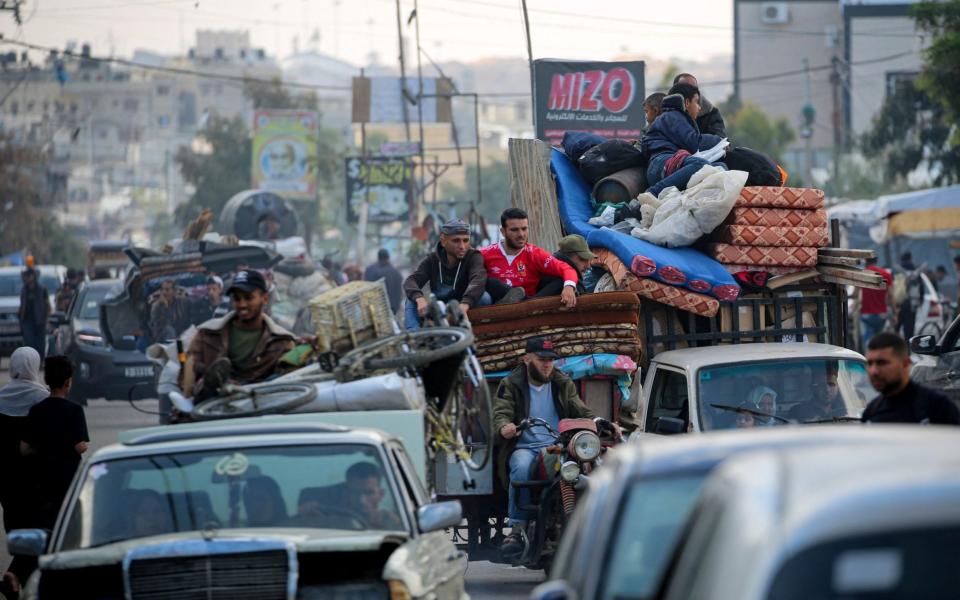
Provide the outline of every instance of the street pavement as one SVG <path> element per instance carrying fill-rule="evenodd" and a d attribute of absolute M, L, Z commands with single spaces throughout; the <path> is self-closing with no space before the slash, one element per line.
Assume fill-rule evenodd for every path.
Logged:
<path fill-rule="evenodd" d="M 134 428 L 154 425 L 158 422 L 155 414 L 158 408 L 156 400 L 135 401 L 136 409 L 127 401 L 114 401 L 96 400 L 89 402 L 85 410 L 91 441 L 89 452 L 93 452 L 100 448 L 115 442 L 120 432 Z M 468 592 L 474 599 L 494 598 L 506 600 L 527 598 L 531 589 L 544 580 L 543 573 L 484 562 L 471 562 L 466 574 Z M 6 539 L 0 527 L 0 565 L 4 570 L 11 559 L 6 551 Z M 9 379 L 4 359 L 0 373 L 0 386 Z"/>

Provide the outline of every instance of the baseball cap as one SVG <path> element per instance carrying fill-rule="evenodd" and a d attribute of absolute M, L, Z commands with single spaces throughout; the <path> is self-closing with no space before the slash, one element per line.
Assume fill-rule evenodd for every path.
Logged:
<path fill-rule="evenodd" d="M 572 234 L 562 238 L 559 243 L 559 252 L 565 254 L 576 254 L 581 258 L 585 260 L 592 260 L 598 258 L 595 254 L 591 252 L 585 238 L 576 234 Z"/>
<path fill-rule="evenodd" d="M 469 225 L 461 219 L 456 218 L 447 221 L 442 226 L 440 230 L 443 235 L 467 234 L 470 232 Z"/>
<path fill-rule="evenodd" d="M 206 282 L 208 284 L 216 284 L 222 289 L 224 286 L 224 282 L 219 276 L 211 274 L 212 275 L 208 275 Z"/>
<path fill-rule="evenodd" d="M 555 350 L 553 342 L 545 338 L 540 337 L 536 337 L 527 340 L 526 345 L 526 352 L 536 354 L 541 358 L 551 358 L 555 359 L 559 357 Z"/>
<path fill-rule="evenodd" d="M 251 292 L 255 290 L 259 290 L 263 292 L 267 292 L 267 287 L 266 282 L 263 276 L 260 272 L 253 270 L 244 270 L 238 272 L 234 277 L 227 291 L 228 296 L 235 289 L 247 292 Z"/>

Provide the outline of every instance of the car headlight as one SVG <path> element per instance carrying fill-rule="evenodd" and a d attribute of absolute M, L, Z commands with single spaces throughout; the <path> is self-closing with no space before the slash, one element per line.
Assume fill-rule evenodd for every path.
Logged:
<path fill-rule="evenodd" d="M 581 472 L 579 464 L 573 461 L 565 461 L 560 468 L 560 475 L 562 480 L 568 483 L 574 483 L 579 477 Z"/>
<path fill-rule="evenodd" d="M 572 438 L 568 446 L 569 453 L 575 458 L 580 461 L 593 461 L 599 456 L 601 448 L 600 438 L 597 434 L 590 431 L 582 431 L 575 434 Z"/>
<path fill-rule="evenodd" d="M 102 335 L 90 332 L 78 332 L 76 336 L 78 343 L 95 346 L 102 346 L 104 343 L 104 339 Z"/>

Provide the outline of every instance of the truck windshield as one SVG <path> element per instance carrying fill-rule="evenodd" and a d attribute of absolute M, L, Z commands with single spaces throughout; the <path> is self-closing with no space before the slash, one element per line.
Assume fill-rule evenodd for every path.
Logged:
<path fill-rule="evenodd" d="M 244 528 L 291 528 L 404 531 L 395 496 L 376 446 L 356 444 L 321 445 L 257 448 L 234 447 L 227 450 L 167 454 L 128 458 L 96 463 L 87 468 L 80 492 L 72 506 L 60 550 L 88 548 L 126 540 L 180 532 Z"/>
<path fill-rule="evenodd" d="M 98 320 L 100 307 L 106 297 L 111 290 L 110 288 L 102 286 L 92 286 L 85 289 L 78 301 L 79 318 L 87 320 Z"/>
<path fill-rule="evenodd" d="M 701 369 L 698 374 L 698 409 L 703 430 L 728 429 L 746 427 L 784 425 L 790 423 L 827 422 L 837 420 L 853 420 L 859 418 L 867 402 L 876 395 L 869 382 L 865 365 L 862 361 L 829 359 L 804 359 L 787 361 L 762 361 Z"/>

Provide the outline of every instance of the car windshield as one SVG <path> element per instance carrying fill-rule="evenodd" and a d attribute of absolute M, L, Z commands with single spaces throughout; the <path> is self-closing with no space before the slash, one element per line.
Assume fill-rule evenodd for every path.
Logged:
<path fill-rule="evenodd" d="M 393 489 L 384 476 L 384 469 L 377 446 L 360 444 L 321 445 L 251 448 L 168 454 L 112 460 L 90 465 L 70 515 L 60 550 L 88 548 L 125 540 L 169 533 L 236 528 L 308 528 L 350 530 L 404 530 Z"/>
<path fill-rule="evenodd" d="M 858 419 L 867 403 L 876 393 L 870 385 L 865 364 L 857 360 L 817 359 L 803 359 L 783 361 L 764 361 L 707 368 L 698 371 L 698 409 L 703 430 L 729 429 L 742 427 L 783 425 L 795 422 L 821 422 Z"/>
<path fill-rule="evenodd" d="M 706 477 L 706 472 L 688 476 L 668 477 L 640 481 L 631 488 L 616 527 L 616 537 L 609 549 L 609 557 L 606 564 L 607 573 L 602 579 L 605 583 L 601 598 L 612 600 L 642 600 L 653 596 L 684 524 L 687 520 Z"/>
<path fill-rule="evenodd" d="M 92 286 L 86 288 L 79 298 L 78 317 L 85 320 L 98 320 L 100 306 L 110 291 L 111 288 L 103 286 Z"/>
<path fill-rule="evenodd" d="M 21 276 L 18 272 L 17 274 L 7 275 L 0 276 L 0 297 L 19 296 L 21 290 L 23 285 Z M 56 276 L 51 274 L 41 274 L 39 283 L 46 288 L 48 293 L 53 294 L 60 287 L 60 282 Z"/>

